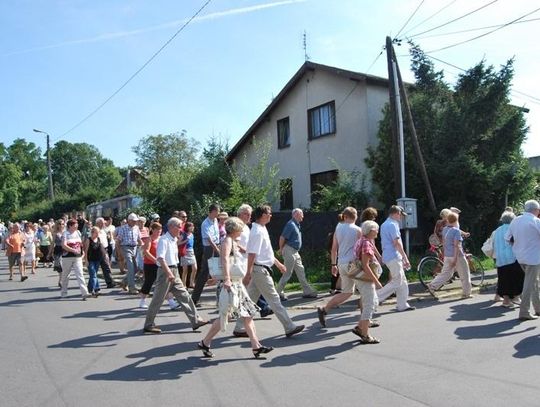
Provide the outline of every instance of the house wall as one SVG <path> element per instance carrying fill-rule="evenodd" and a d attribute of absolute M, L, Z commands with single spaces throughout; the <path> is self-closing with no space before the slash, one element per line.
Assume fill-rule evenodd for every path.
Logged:
<path fill-rule="evenodd" d="M 380 86 L 368 85 L 364 82 L 357 82 L 320 70 L 307 72 L 274 109 L 262 124 L 257 128 L 251 141 L 247 142 L 241 151 L 237 156 L 237 160 L 243 160 L 244 153 L 248 163 L 255 164 L 258 159 L 253 147 L 259 143 L 269 143 L 271 147 L 269 153 L 269 165 L 279 163 L 279 179 L 293 178 L 293 206 L 311 207 L 311 194 L 310 175 L 337 169 L 359 171 L 366 176 L 367 188 L 372 184 L 364 162 L 367 145 L 377 145 L 376 136 L 379 122 L 382 117 L 382 109 L 388 98 L 387 88 Z M 336 133 L 308 141 L 308 110 L 331 101 L 335 101 L 336 115 Z M 289 116 L 291 146 L 278 150 L 277 121 Z M 274 210 L 279 208 L 279 200 L 273 203 Z M 357 85 L 352 94 L 351 90 Z"/>

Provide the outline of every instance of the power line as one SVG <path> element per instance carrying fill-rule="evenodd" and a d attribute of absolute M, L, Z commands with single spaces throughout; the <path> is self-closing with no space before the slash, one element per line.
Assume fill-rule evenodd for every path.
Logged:
<path fill-rule="evenodd" d="M 425 53 L 431 53 L 440 51 L 455 47 L 456 46 L 464 44 L 472 41 L 486 36 L 490 34 L 508 26 L 514 24 L 520 20 L 540 10 L 540 8 L 538 8 L 524 15 L 505 24 L 495 29 L 482 34 L 472 38 L 453 44 L 437 49 L 428 51 Z"/>
<path fill-rule="evenodd" d="M 436 12 L 425 19 L 423 20 L 419 23 L 405 32 L 404 31 L 404 36 L 408 33 L 412 31 L 425 23 L 437 15 L 456 2 L 458 0 L 453 0 L 445 6 L 440 9 Z"/>
<path fill-rule="evenodd" d="M 402 32 L 402 31 L 407 25 L 417 12 L 424 2 L 426 0 L 422 0 L 420 3 L 411 15 L 406 21 L 404 24 L 395 36 L 395 38 L 398 38 L 400 33 Z"/>
<path fill-rule="evenodd" d="M 365 72 L 367 74 L 375 64 L 382 54 L 383 54 L 384 50 L 384 46 L 383 45 L 382 49 L 379 54 L 378 54 L 370 65 Z"/>
<path fill-rule="evenodd" d="M 463 15 L 447 22 L 427 30 L 413 35 L 409 36 L 409 38 L 413 38 L 420 35 L 433 31 L 437 29 L 445 26 L 462 19 L 487 7 L 493 4 L 499 0 L 494 0 L 482 6 Z"/>
<path fill-rule="evenodd" d="M 418 38 L 416 38 L 416 40 L 420 40 L 424 39 L 437 37 L 450 35 L 464 33 L 468 32 L 477 31 L 493 28 L 501 27 L 505 24 L 496 24 L 498 25 L 493 25 L 481 27 L 462 30 L 438 34 L 434 34 Z M 516 22 L 516 24 L 531 22 L 540 20 L 540 18 L 535 18 L 531 19 L 523 20 Z"/>
<path fill-rule="evenodd" d="M 206 7 L 212 0 L 208 0 L 175 32 L 175 33 L 132 75 L 114 92 L 103 102 L 96 108 L 71 128 L 60 136 L 59 138 L 62 138 L 81 125 L 95 114 L 101 109 L 122 90 L 143 70 L 176 38 Z"/>

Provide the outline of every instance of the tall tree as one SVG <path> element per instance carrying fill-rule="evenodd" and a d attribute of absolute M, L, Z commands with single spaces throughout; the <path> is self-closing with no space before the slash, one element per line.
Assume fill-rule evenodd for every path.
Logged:
<path fill-rule="evenodd" d="M 149 135 L 140 140 L 137 146 L 131 148 L 136 155 L 136 163 L 140 167 L 147 173 L 152 173 L 156 174 L 160 177 L 164 176 L 167 172 L 186 169 L 192 166 L 196 161 L 199 145 L 194 139 L 188 138 L 186 131 L 164 135 L 160 134 L 156 135 Z"/>
<path fill-rule="evenodd" d="M 410 101 L 415 125 L 436 200 L 441 207 L 456 206 L 463 210 L 463 223 L 474 232 L 480 241 L 495 226 L 508 196 L 510 202 L 520 202 L 532 195 L 534 179 L 520 148 L 526 136 L 527 128 L 522 109 L 510 105 L 508 96 L 513 75 L 513 61 L 509 60 L 499 71 L 482 61 L 461 75 L 452 89 L 444 80 L 443 72 L 436 72 L 433 64 L 418 47 L 413 47 L 412 54 L 413 59 L 412 68 L 417 81 L 411 89 Z M 388 112 L 386 111 L 378 132 L 379 146 L 370 150 L 367 164 L 372 170 L 372 176 L 378 191 L 378 198 L 383 202 L 393 202 L 393 176 L 388 170 L 388 164 L 391 160 L 391 139 Z M 429 211 L 418 167 L 409 142 L 409 129 L 405 126 L 406 148 L 406 173 L 407 195 L 419 199 L 419 216 L 425 220 L 432 219 L 437 216 Z"/>
<path fill-rule="evenodd" d="M 51 163 L 53 174 L 53 179 L 55 190 L 61 193 L 72 195 L 84 190 L 86 191 L 91 190 L 97 191 L 99 196 L 107 197 L 120 182 L 121 178 L 118 168 L 115 167 L 112 161 L 103 157 L 97 148 L 86 143 L 70 143 L 66 141 L 58 141 L 51 150 Z"/>

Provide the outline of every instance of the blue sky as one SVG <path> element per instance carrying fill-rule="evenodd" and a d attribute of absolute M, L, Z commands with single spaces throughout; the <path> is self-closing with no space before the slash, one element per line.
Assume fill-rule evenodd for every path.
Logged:
<path fill-rule="evenodd" d="M 213 0 L 191 24 L 115 97 L 98 112 L 73 131 L 64 134 L 102 103 L 156 52 L 205 1 L 121 0 L 3 0 L 0 4 L 0 85 L 2 101 L 0 112 L 0 141 L 9 144 L 16 138 L 24 138 L 45 148 L 44 136 L 31 132 L 34 127 L 50 133 L 53 141 L 88 142 L 120 166 L 133 165 L 136 160 L 131 149 L 143 136 L 184 130 L 203 145 L 211 136 L 220 137 L 233 145 L 303 63 L 302 34 L 307 31 L 308 54 L 311 61 L 376 75 L 387 77 L 384 54 L 372 65 L 382 48 L 386 35 L 395 35 L 420 4 L 417 12 L 402 32 L 410 36 L 433 28 L 485 5 L 483 9 L 465 18 L 414 38 L 427 51 L 464 41 L 494 28 L 455 34 L 451 32 L 507 23 L 540 7 L 540 3 L 523 0 L 424 0 L 390 0 L 384 1 L 328 0 Z M 516 57 L 513 103 L 531 109 L 526 116 L 531 132 L 523 150 L 527 156 L 540 155 L 540 87 L 537 37 L 540 33 L 540 20 L 508 26 L 483 38 L 432 54 L 437 58 L 465 69 L 483 59 L 497 67 L 511 57 Z M 406 47 L 396 48 L 405 80 L 411 80 Z M 452 84 L 460 70 L 435 61 L 437 67 L 444 70 L 448 81 Z M 539 11 L 524 19 L 540 18 Z"/>

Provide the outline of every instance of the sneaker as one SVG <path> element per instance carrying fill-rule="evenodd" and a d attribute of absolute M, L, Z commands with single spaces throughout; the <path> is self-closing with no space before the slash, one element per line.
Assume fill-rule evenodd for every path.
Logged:
<path fill-rule="evenodd" d="M 429 285 L 427 285 L 427 290 L 432 297 L 437 298 L 436 293 L 435 295 L 435 290 Z"/>
<path fill-rule="evenodd" d="M 23 282 L 28 279 L 28 276 L 22 276 L 20 281 Z"/>
<path fill-rule="evenodd" d="M 314 292 L 313 293 L 307 294 L 302 296 L 302 298 L 307 299 L 313 299 L 318 298 L 318 293 Z"/>
<path fill-rule="evenodd" d="M 148 304 L 147 306 L 146 301 L 144 298 L 140 300 L 139 304 L 139 308 L 144 309 L 148 309 Z"/>

